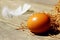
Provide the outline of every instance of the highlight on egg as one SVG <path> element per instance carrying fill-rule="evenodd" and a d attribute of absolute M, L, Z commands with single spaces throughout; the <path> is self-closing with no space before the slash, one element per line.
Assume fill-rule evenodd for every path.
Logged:
<path fill-rule="evenodd" d="M 50 26 L 49 27 L 50 22 L 50 19 L 48 15 L 44 13 L 36 13 L 32 14 L 28 19 L 27 22 L 27 26 L 30 31 L 34 33 L 43 33 L 49 30 Z"/>

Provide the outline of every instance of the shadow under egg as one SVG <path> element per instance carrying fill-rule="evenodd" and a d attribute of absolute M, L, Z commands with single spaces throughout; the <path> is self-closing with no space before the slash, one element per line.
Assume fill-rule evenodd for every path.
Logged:
<path fill-rule="evenodd" d="M 57 26 L 59 25 L 54 24 L 54 26 L 50 26 L 52 27 L 47 31 L 43 33 L 34 33 L 35 35 L 42 36 L 52 36 L 50 35 L 54 36 L 52 35 L 58 35 L 60 32 L 57 28 L 59 28 Z"/>

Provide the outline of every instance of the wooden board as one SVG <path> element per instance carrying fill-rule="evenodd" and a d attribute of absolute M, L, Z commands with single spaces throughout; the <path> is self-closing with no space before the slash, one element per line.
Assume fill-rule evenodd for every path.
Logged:
<path fill-rule="evenodd" d="M 22 20 L 23 20 L 24 24 L 22 24 L 26 26 L 26 22 L 24 20 L 27 19 L 31 15 L 31 13 L 28 14 L 26 13 L 27 14 L 21 15 L 21 17 L 20 18 L 15 18 L 18 19 L 18 21 L 16 20 L 14 21 L 14 19 L 11 21 L 10 20 L 4 20 L 4 19 L 2 19 L 2 16 L 0 15 L 0 19 L 1 19 L 0 21 L 0 40 L 60 40 L 60 34 L 59 33 L 56 36 L 53 36 L 51 37 L 51 36 L 41 36 L 41 35 L 35 35 L 30 32 L 29 29 L 25 29 L 23 30 L 23 29 L 22 30 L 16 30 L 16 27 L 18 26 L 21 27 L 21 25 L 19 25 L 19 23 L 22 23 Z M 44 9 L 45 11 L 50 11 L 52 9 L 52 6 L 40 5 L 40 4 L 33 3 L 33 4 L 31 3 L 32 6 L 31 10 L 34 10 L 34 11 L 43 11 Z M 9 1 L 6 0 L 1 0 L 0 3 L 1 6 L 0 6 L 0 13 L 1 13 L 1 10 L 4 5 L 8 5 L 10 8 L 13 8 L 14 5 L 13 4 L 12 5 L 10 4 L 11 2 L 9 3 Z M 16 2 L 18 5 L 15 5 L 17 7 L 19 5 L 20 2 L 19 1 L 16 1 L 14 3 Z M 21 3 L 25 3 L 21 1 Z M 44 8 L 43 6 L 45 6 Z M 13 1 L 12 2 L 13 3 Z M 49 10 L 48 9 L 49 8 Z M 9 4 L 8 3 L 9 3 Z M 10 6 L 11 6 L 11 7 Z M 13 22 L 12 21 L 13 21 Z M 16 24 L 16 25 L 15 25 Z"/>

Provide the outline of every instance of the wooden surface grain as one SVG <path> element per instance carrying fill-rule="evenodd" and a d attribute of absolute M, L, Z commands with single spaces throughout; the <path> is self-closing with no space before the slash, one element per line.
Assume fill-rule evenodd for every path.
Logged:
<path fill-rule="evenodd" d="M 27 14 L 27 13 L 18 17 L 15 17 L 11 19 L 3 19 L 2 16 L 3 15 L 0 15 L 0 19 L 1 19 L 3 20 L 0 20 L 0 36 L 0 40 L 60 40 L 60 34 L 58 34 L 54 37 L 53 35 L 53 37 L 47 36 L 40 36 L 32 34 L 29 30 L 30 29 L 24 29 L 24 31 L 22 30 L 16 30 L 17 25 L 18 26 L 21 27 L 21 25 L 19 25 L 23 22 L 22 21 L 25 23 L 22 25 L 26 26 L 26 21 L 23 21 L 26 19 L 31 15 L 31 13 Z M 1 14 L 2 8 L 2 7 L 6 5 L 10 8 L 13 9 L 17 7 L 22 3 L 22 4 L 26 2 L 27 1 L 23 2 L 25 0 L 21 1 L 13 1 L 15 0 L 11 1 L 5 0 L 0 0 L 0 14 Z M 31 10 L 38 11 L 44 11 L 42 10 L 46 11 L 49 11 L 53 8 L 50 8 L 53 6 L 50 6 L 42 5 L 31 2 L 30 2 L 32 6 L 31 9 Z M 17 4 L 14 4 L 15 3 Z M 45 6 L 45 7 L 44 8 L 44 6 Z M 48 9 L 49 7 L 49 10 Z"/>
<path fill-rule="evenodd" d="M 40 35 L 36 35 L 30 32 L 30 30 L 29 29 L 20 29 L 20 30 L 16 30 L 17 27 L 22 27 L 21 25 L 20 26 L 17 26 L 14 23 L 13 24 L 11 24 L 13 22 L 9 21 L 10 23 L 6 22 L 6 20 L 2 21 L 4 19 L 0 20 L 0 40 L 60 40 L 60 34 L 58 34 L 54 36 L 53 34 L 52 36 L 40 36 Z M 25 17 L 22 17 L 22 19 L 20 18 L 20 21 L 21 21 L 20 24 L 23 21 L 24 22 L 23 27 L 25 27 L 26 28 L 26 22 L 28 22 L 26 21 L 26 22 L 24 20 L 21 20 L 24 19 L 24 18 L 27 19 L 28 18 L 28 15 L 27 14 L 26 15 L 24 15 Z M 23 16 L 23 15 L 22 15 Z M 27 16 L 26 15 L 27 15 Z M 30 15 L 29 15 L 30 16 Z M 14 25 L 13 25 L 14 24 Z"/>
<path fill-rule="evenodd" d="M 60 40 L 60 34 L 56 35 L 56 37 L 44 36 L 32 35 L 30 31 L 27 29 L 23 30 L 25 31 L 21 30 L 17 30 L 15 29 L 10 25 L 0 21 L 0 40 Z"/>

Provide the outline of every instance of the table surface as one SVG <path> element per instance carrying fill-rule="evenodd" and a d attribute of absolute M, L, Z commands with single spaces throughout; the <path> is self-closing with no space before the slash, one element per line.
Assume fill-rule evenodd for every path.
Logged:
<path fill-rule="evenodd" d="M 50 36 L 39 36 L 39 35 L 35 35 L 30 32 L 29 29 L 24 29 L 24 31 L 23 30 L 16 30 L 16 26 L 9 24 L 9 23 L 5 22 L 6 20 L 5 21 L 1 21 L 4 20 L 3 18 L 0 22 L 0 40 L 60 40 L 60 34 L 57 34 L 56 37 L 50 37 Z M 49 11 L 48 8 L 51 10 L 51 7 L 49 8 L 49 6 L 43 7 L 44 5 L 37 5 L 37 4 L 32 4 L 33 7 L 31 9 L 33 9 L 34 11 L 37 11 L 37 10 L 40 11 L 43 10 L 43 9 L 47 11 Z M 7 4 L 8 2 L 7 1 L 4 1 L 4 0 L 0 1 L 0 4 L 1 4 L 0 8 L 2 8 L 2 6 L 6 5 L 7 4 L 7 5 L 10 6 L 10 2 L 9 5 Z M 25 14 L 25 15 L 23 15 L 24 17 L 20 17 L 20 21 L 19 22 L 21 22 L 22 20 L 24 21 L 23 19 L 26 19 L 26 18 L 24 18 L 24 17 L 28 17 L 29 16 L 29 14 Z M 16 20 L 15 21 L 13 19 L 14 23 L 15 23 Z M 19 0 L 18 3 L 16 2 L 17 4 L 19 4 Z M 0 9 L 0 13 L 1 13 L 1 9 Z M 0 19 L 1 19 L 1 15 L 0 15 Z M 5 2 L 5 4 L 3 2 Z M 12 8 L 12 6 L 11 7 Z M 38 8 L 38 7 L 40 7 Z M 41 8 L 39 9 L 39 8 Z M 12 4 L 13 5 L 13 4 Z M 17 6 L 18 6 L 18 5 Z M 14 28 L 15 27 L 15 28 Z"/>
<path fill-rule="evenodd" d="M 44 36 L 40 36 L 31 34 L 31 33 L 28 29 L 24 29 L 24 31 L 22 30 L 17 30 L 13 27 L 11 26 L 13 25 L 10 25 L 4 22 L 0 21 L 0 40 L 60 40 L 60 34 L 57 34 L 56 37 Z"/>

